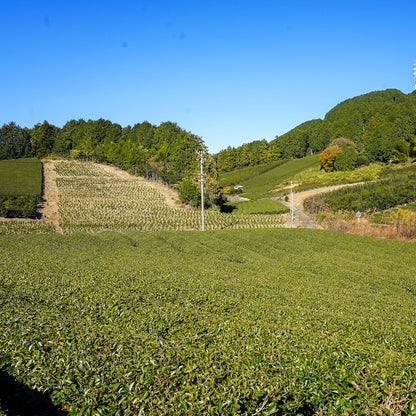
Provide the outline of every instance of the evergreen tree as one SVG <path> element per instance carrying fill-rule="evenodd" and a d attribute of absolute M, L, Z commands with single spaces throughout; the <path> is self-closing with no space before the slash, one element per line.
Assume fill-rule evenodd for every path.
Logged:
<path fill-rule="evenodd" d="M 27 157 L 31 157 L 31 144 L 29 131 L 27 129 L 23 129 L 18 125 L 14 122 L 7 123 L 9 124 L 4 124 L 0 130 L 0 160 L 5 159 L 14 159 Z"/>

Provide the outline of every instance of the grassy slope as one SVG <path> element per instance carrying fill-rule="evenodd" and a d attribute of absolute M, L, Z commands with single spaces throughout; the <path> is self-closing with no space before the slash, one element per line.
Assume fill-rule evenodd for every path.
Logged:
<path fill-rule="evenodd" d="M 0 366 L 27 384 L 50 392 L 56 403 L 68 406 L 72 415 L 103 412 L 103 414 L 137 414 L 140 407 L 148 414 L 268 414 L 275 409 L 278 414 L 384 414 L 382 409 L 410 412 L 411 402 L 416 395 L 416 360 L 414 306 L 416 287 L 416 245 L 322 231 L 281 229 L 277 230 L 235 230 L 204 232 L 139 233 L 59 236 L 0 236 L 0 314 Z"/>
<path fill-rule="evenodd" d="M 243 170 L 240 170 L 241 177 L 246 178 L 238 183 L 244 186 L 244 196 L 253 199 L 269 196 L 268 192 L 276 188 L 284 181 L 303 171 L 311 168 L 318 167 L 319 164 L 317 155 L 314 155 L 300 159 L 292 160 L 279 164 L 271 169 L 265 170 L 261 173 L 256 174 L 253 170 L 250 175 L 242 175 Z M 230 177 L 231 172 L 226 174 L 222 177 L 221 182 L 225 184 L 225 179 Z M 248 171 L 254 167 L 249 168 L 244 168 Z"/>
<path fill-rule="evenodd" d="M 244 168 L 236 169 L 229 172 L 225 172 L 220 175 L 220 182 L 221 186 L 236 185 L 249 179 L 262 174 L 288 162 L 285 160 L 281 160 L 275 162 L 253 166 L 249 166 Z"/>
<path fill-rule="evenodd" d="M 16 218 L 34 218 L 37 214 L 37 204 L 41 201 L 42 183 L 42 165 L 40 160 L 30 159 L 20 159 L 18 160 L 6 160 L 0 161 L 0 217 Z"/>

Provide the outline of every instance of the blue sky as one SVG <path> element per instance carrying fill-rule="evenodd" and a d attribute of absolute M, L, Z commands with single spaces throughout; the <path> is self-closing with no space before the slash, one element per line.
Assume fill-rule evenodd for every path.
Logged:
<path fill-rule="evenodd" d="M 72 119 L 107 119 L 125 126 L 146 120 L 157 125 L 164 121 L 174 121 L 182 128 L 203 138 L 210 152 L 260 139 L 271 140 L 307 120 L 324 117 L 326 112 L 343 100 L 372 91 L 395 87 L 408 94 L 413 90 L 412 65 L 416 58 L 415 31 L 416 1 L 354 0 L 345 1 L 257 0 L 100 0 L 1 0 L 2 23 L 0 29 L 0 125 L 13 121 L 27 128 L 45 120 L 60 127 Z"/>

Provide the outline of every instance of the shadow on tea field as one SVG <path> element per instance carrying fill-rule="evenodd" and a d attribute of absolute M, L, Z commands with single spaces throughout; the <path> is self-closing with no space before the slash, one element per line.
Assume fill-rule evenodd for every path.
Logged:
<path fill-rule="evenodd" d="M 5 371 L 0 371 L 0 414 L 5 411 L 8 416 L 30 416 L 34 415 L 45 416 L 62 416 L 68 413 L 61 411 L 53 405 L 49 396 L 30 388 L 24 384 L 17 381 Z"/>

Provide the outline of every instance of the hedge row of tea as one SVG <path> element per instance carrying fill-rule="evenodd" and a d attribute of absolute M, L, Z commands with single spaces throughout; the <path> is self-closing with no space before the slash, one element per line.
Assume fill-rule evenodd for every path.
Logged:
<path fill-rule="evenodd" d="M 416 174 L 412 173 L 406 176 L 402 175 L 388 179 L 376 182 L 371 182 L 351 187 L 341 188 L 337 190 L 310 198 L 304 202 L 305 207 L 311 212 L 318 212 L 326 207 L 335 212 L 340 210 L 357 211 L 382 211 L 400 205 L 410 203 L 416 201 Z"/>
<path fill-rule="evenodd" d="M 381 240 L 324 231 L 276 229 L 272 230 L 231 230 L 200 232 L 149 233 L 0 236 L 0 332 L 0 369 L 32 388 L 48 394 L 53 402 L 71 415 L 206 414 L 214 415 L 373 414 L 416 414 L 416 327 L 414 318 L 416 286 L 415 244 Z"/>
<path fill-rule="evenodd" d="M 19 160 L 6 160 L 0 161 L 0 217 L 13 218 L 27 218 L 35 216 L 37 207 L 41 200 L 42 184 L 42 165 L 40 160 L 28 159 L 21 159 Z"/>

